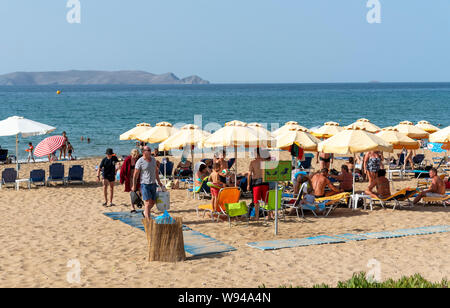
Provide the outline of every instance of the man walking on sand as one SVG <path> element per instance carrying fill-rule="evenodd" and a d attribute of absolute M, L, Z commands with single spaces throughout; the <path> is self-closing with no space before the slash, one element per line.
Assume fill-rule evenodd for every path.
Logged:
<path fill-rule="evenodd" d="M 143 156 L 139 159 L 137 161 L 135 165 L 135 172 L 133 178 L 133 183 L 132 190 L 135 191 L 137 190 L 137 180 L 140 176 L 140 185 L 145 207 L 144 212 L 144 217 L 150 220 L 150 211 L 156 202 L 156 181 L 163 190 L 166 190 L 160 181 L 155 158 L 153 158 L 150 147 L 144 146 L 142 150 Z"/>

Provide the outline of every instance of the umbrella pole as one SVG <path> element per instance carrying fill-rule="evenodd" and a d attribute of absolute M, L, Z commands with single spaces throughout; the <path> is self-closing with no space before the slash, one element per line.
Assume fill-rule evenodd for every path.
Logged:
<path fill-rule="evenodd" d="M 236 168 L 235 175 L 235 187 L 237 187 L 237 173 L 238 169 L 237 156 L 237 146 L 235 146 L 235 170 Z"/>
<path fill-rule="evenodd" d="M 195 201 L 195 176 L 194 172 L 192 177 L 193 181 L 193 198 Z M 191 149 L 191 155 L 192 161 L 191 159 L 192 165 L 193 167 L 194 163 L 194 150 L 192 146 Z"/>
<path fill-rule="evenodd" d="M 355 195 L 354 197 L 355 193 L 355 176 L 356 170 L 354 169 L 356 169 L 354 166 L 353 175 L 353 184 L 352 191 L 353 189 L 352 196 L 352 207 L 355 208 Z M 354 153 L 353 159 L 354 157 L 354 163 L 356 160 L 356 156 Z"/>
<path fill-rule="evenodd" d="M 16 170 L 18 174 L 19 172 L 19 162 L 18 157 L 19 159 L 18 146 L 18 142 L 19 144 L 18 138 L 18 134 L 16 134 Z M 19 178 L 19 176 L 17 173 L 17 177 Z"/>

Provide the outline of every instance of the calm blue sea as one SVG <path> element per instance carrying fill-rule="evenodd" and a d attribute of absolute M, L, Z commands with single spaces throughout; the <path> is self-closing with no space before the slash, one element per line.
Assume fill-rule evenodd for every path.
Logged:
<path fill-rule="evenodd" d="M 427 120 L 436 125 L 440 124 L 444 127 L 450 125 L 450 83 L 369 83 L 365 84 L 253 84 L 219 85 L 164 85 L 142 86 L 58 86 L 0 87 L 0 119 L 18 115 L 57 127 L 56 134 L 66 131 L 69 139 L 75 149 L 74 156 L 81 157 L 103 155 L 105 148 L 112 147 L 118 154 L 127 154 L 134 143 L 130 141 L 119 141 L 119 135 L 142 121 L 153 125 L 161 121 L 167 121 L 173 123 L 194 123 L 194 115 L 202 115 L 203 126 L 213 121 L 222 125 L 231 120 L 266 123 L 277 123 L 281 126 L 287 121 L 294 120 L 309 128 L 320 125 L 330 120 L 339 122 L 342 126 L 349 124 L 362 117 L 367 118 L 380 127 L 395 125 L 404 120 L 408 120 L 416 123 L 421 120 Z M 28 141 L 32 141 L 35 145 L 45 137 L 39 136 L 20 140 L 20 154 L 22 159 L 26 157 L 25 147 Z M 0 146 L 14 151 L 16 138 L 12 137 L 0 137 Z M 92 138 L 90 144 L 80 141 L 81 136 Z M 56 90 L 61 90 L 63 94 L 57 95 Z"/>

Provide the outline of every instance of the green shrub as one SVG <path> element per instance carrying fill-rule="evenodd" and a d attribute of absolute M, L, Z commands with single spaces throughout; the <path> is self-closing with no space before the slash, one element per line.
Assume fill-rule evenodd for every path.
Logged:
<path fill-rule="evenodd" d="M 368 280 L 364 272 L 354 273 L 352 278 L 346 281 L 340 281 L 335 288 L 450 288 L 450 282 L 444 279 L 440 282 L 434 283 L 430 282 L 423 278 L 420 274 L 416 274 L 412 276 L 408 277 L 404 276 L 397 280 L 389 279 L 380 283 L 371 281 L 370 279 Z M 313 285 L 313 288 L 331 288 L 331 286 L 324 284 Z M 287 288 L 287 286 L 280 286 L 280 288 Z M 265 288 L 265 284 L 259 287 Z M 290 285 L 289 288 L 293 288 Z"/>

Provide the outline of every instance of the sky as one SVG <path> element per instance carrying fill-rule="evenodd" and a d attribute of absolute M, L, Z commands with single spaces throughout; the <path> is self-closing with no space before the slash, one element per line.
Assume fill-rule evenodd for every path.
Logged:
<path fill-rule="evenodd" d="M 366 82 L 375 80 L 385 82 L 450 82 L 450 0 L 381 0 L 381 23 L 368 24 L 366 16 L 369 11 L 366 0 L 129 0 L 80 0 L 80 23 L 69 23 L 66 16 L 71 9 L 66 7 L 68 0 L 0 0 L 0 74 L 18 71 L 53 71 L 74 69 L 85 70 L 143 70 L 158 74 L 172 72 L 181 78 L 195 74 L 214 83 L 303 83 L 326 82 Z"/>

